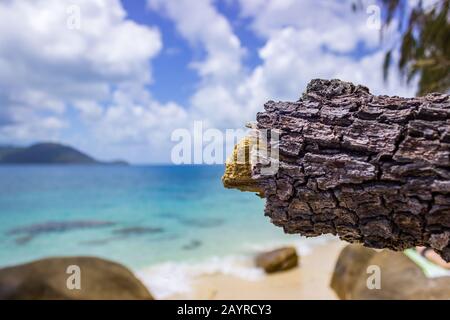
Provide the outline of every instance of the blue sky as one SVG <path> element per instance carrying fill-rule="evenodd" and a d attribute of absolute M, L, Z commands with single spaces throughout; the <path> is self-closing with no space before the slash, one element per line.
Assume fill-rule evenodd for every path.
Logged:
<path fill-rule="evenodd" d="M 174 101 L 180 104 L 185 104 L 199 79 L 195 71 L 188 67 L 192 55 L 202 53 L 198 52 L 194 53 L 193 50 L 183 38 L 178 35 L 171 21 L 152 10 L 148 9 L 147 2 L 144 0 L 129 1 L 123 0 L 121 2 L 127 13 L 127 18 L 132 20 L 139 24 L 153 26 L 157 25 L 162 34 L 162 39 L 165 49 L 153 60 L 153 69 L 154 81 L 149 87 L 157 100 L 164 102 Z"/>
<path fill-rule="evenodd" d="M 185 105 L 195 88 L 195 85 L 200 79 L 194 69 L 189 68 L 189 64 L 193 57 L 200 59 L 205 54 L 202 48 L 190 46 L 188 42 L 179 35 L 170 19 L 166 16 L 160 14 L 154 10 L 149 9 L 146 0 L 120 0 L 127 13 L 127 18 L 143 25 L 153 26 L 157 25 L 162 33 L 162 38 L 165 48 L 161 54 L 154 59 L 153 68 L 153 73 L 155 81 L 150 86 L 155 98 L 163 102 L 173 101 Z M 251 31 L 250 24 L 250 19 L 239 16 L 239 6 L 237 2 L 215 1 L 216 9 L 228 19 L 232 23 L 233 29 L 240 40 L 245 46 L 247 53 L 244 59 L 245 65 L 252 68 L 262 62 L 258 55 L 258 49 L 264 45 L 264 40 Z"/>
<path fill-rule="evenodd" d="M 371 23 L 373 16 L 367 9 L 377 1 L 363 1 L 362 10 L 355 13 L 350 9 L 352 1 L 278 0 L 102 0 L 8 0 L 0 3 L 0 143 L 25 145 L 39 141 L 56 141 L 72 145 L 101 159 L 121 158 L 136 163 L 151 163 L 170 162 L 170 153 L 174 143 L 169 139 L 176 128 L 191 128 L 194 121 L 203 121 L 204 126 L 222 130 L 242 127 L 247 121 L 251 121 L 267 99 L 297 100 L 311 78 L 339 78 L 368 86 L 374 93 L 413 96 L 416 84 L 406 87 L 394 71 L 388 84 L 383 82 L 381 68 L 384 50 L 399 41 L 394 22 L 382 45 L 379 41 L 379 32 Z"/>

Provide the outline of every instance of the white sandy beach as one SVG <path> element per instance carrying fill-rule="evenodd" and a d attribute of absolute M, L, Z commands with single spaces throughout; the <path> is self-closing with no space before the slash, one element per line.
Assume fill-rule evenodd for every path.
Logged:
<path fill-rule="evenodd" d="M 250 276 L 245 277 L 229 272 L 229 268 L 225 268 L 210 272 L 190 273 L 189 289 L 184 281 L 185 274 L 181 275 L 183 269 L 175 268 L 167 272 L 171 272 L 172 284 L 179 279 L 180 291 L 172 293 L 162 293 L 160 289 L 164 284 L 164 280 L 158 285 L 161 276 L 155 268 L 151 268 L 140 273 L 139 275 L 157 297 L 164 299 L 255 299 L 286 299 L 290 300 L 301 299 L 336 299 L 334 292 L 329 288 L 329 284 L 336 260 L 345 243 L 337 240 L 332 240 L 316 246 L 305 256 L 300 251 L 300 266 L 294 269 L 270 275 L 266 275 L 258 270 L 248 270 Z"/>

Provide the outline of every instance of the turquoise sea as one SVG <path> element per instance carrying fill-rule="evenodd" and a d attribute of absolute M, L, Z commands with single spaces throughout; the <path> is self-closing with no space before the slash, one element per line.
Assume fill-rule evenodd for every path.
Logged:
<path fill-rule="evenodd" d="M 264 200 L 250 193 L 224 189 L 221 184 L 222 166 L 32 166 L 0 166 L 0 266 L 12 265 L 50 256 L 79 255 L 92 255 L 108 258 L 122 263 L 134 269 L 170 261 L 187 261 L 216 256 L 223 256 L 241 252 L 249 244 L 266 242 L 293 238 L 284 234 L 282 230 L 273 226 L 263 214 Z"/>

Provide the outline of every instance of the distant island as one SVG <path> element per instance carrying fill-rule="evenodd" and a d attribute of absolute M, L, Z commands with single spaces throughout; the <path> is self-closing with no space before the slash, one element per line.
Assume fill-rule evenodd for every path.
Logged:
<path fill-rule="evenodd" d="M 37 143 L 28 147 L 6 146 L 0 146 L 0 164 L 81 164 L 96 165 L 100 164 L 119 165 L 127 165 L 128 163 L 120 160 L 118 161 L 105 162 L 97 160 L 90 156 L 72 147 L 56 143 Z"/>

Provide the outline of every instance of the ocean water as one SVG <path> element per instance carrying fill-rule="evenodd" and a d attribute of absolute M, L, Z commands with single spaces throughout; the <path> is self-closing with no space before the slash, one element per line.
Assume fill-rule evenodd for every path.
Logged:
<path fill-rule="evenodd" d="M 299 236 L 285 235 L 282 230 L 273 226 L 263 214 L 264 200 L 253 194 L 223 188 L 220 178 L 223 172 L 223 166 L 0 166 L 0 266 L 12 265 L 50 256 L 86 255 L 103 257 L 117 261 L 135 270 L 154 265 L 172 262 L 194 262 L 217 257 L 245 254 L 261 244 L 289 241 Z"/>

